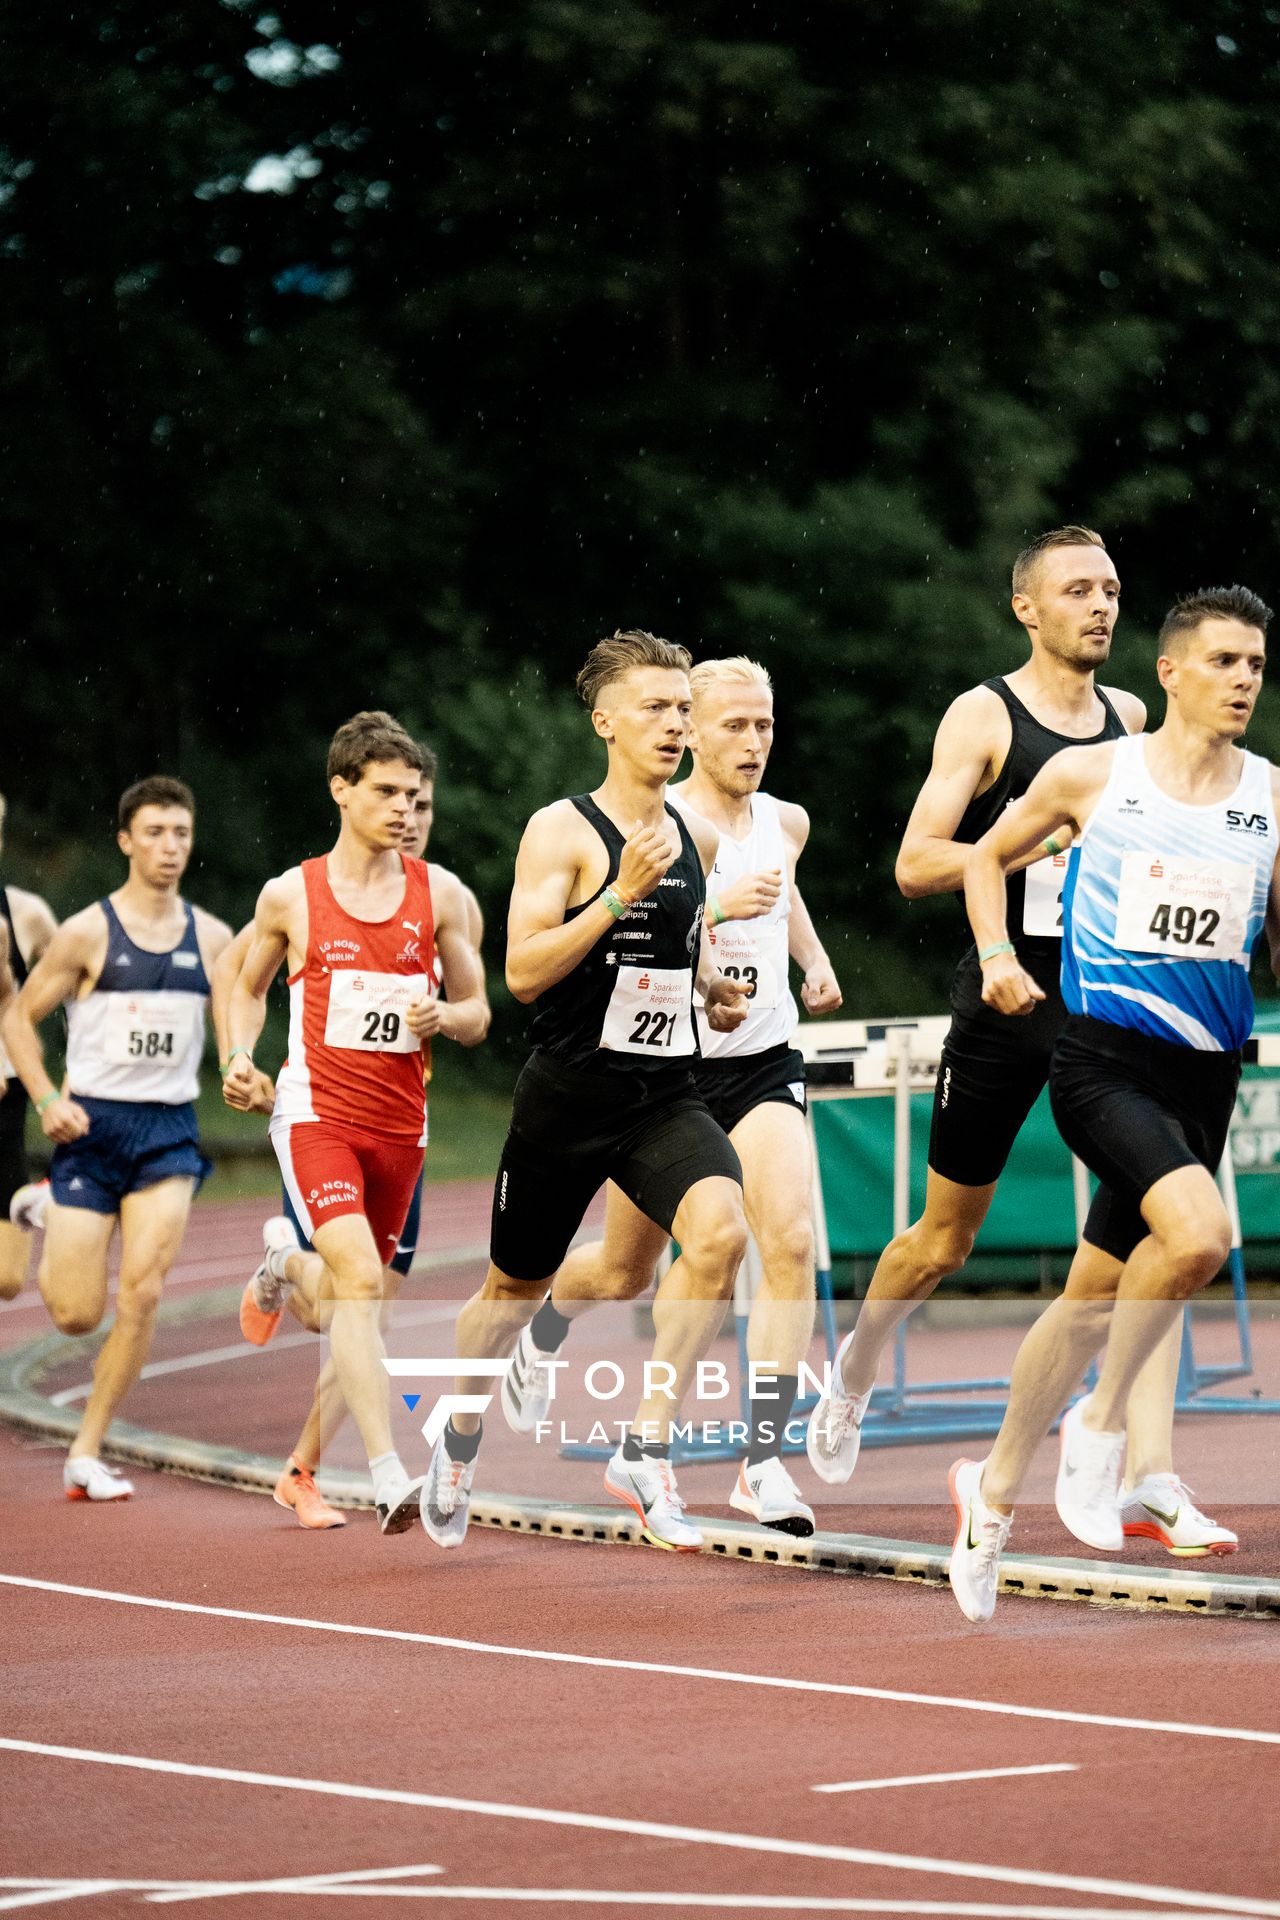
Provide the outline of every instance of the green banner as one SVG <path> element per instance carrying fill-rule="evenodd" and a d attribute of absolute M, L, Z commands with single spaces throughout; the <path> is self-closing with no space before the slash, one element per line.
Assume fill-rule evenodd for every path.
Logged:
<path fill-rule="evenodd" d="M 876 1256 L 892 1236 L 893 1096 L 815 1099 L 813 1107 L 831 1247 L 835 1257 Z M 1020 1134 L 977 1243 L 977 1252 L 1069 1252 L 1076 1244 L 1070 1160 L 1053 1123 L 1047 1093 L 1041 1097 Z M 1245 1242 L 1280 1240 L 1280 1070 L 1246 1067 L 1232 1124 L 1231 1139 Z M 915 1219 L 923 1206 L 932 1094 L 913 1094 L 911 1212 Z M 1280 1031 L 1280 1012 L 1259 1014 L 1257 1031 Z"/>

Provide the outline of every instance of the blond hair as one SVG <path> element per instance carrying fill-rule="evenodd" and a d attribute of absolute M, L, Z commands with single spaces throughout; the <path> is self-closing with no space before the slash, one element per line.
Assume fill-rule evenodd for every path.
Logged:
<path fill-rule="evenodd" d="M 695 666 L 690 675 L 690 685 L 693 704 L 695 711 L 704 696 L 715 686 L 760 686 L 772 692 L 772 682 L 767 670 L 759 663 L 745 656 L 734 656 L 727 658 L 702 661 Z"/>

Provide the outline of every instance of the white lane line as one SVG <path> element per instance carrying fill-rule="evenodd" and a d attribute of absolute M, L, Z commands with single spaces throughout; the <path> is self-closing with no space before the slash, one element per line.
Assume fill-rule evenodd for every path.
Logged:
<path fill-rule="evenodd" d="M 0 1912 L 9 1912 L 89 1897 L 116 1890 L 116 1882 L 104 1880 L 90 1881 L 60 1882 L 56 1886 L 39 1888 L 0 1899 Z"/>
<path fill-rule="evenodd" d="M 413 1631 L 341 1623 L 164 1599 L 0 1573 L 0 1585 L 186 1614 L 433 1647 L 457 1651 L 606 1670 L 652 1674 L 805 1693 L 935 1707 L 1054 1722 L 1280 1746 L 1280 1732 L 1089 1713 L 1066 1709 L 1034 1707 L 962 1696 L 937 1695 L 849 1683 L 820 1681 L 479 1642 Z"/>
<path fill-rule="evenodd" d="M 138 1379 L 145 1380 L 237 1360 L 250 1360 L 309 1344 L 316 1347 L 318 1353 L 327 1353 L 324 1336 L 310 1331 L 301 1331 L 293 1334 L 278 1335 L 265 1347 L 252 1346 L 242 1339 L 234 1344 L 203 1350 L 148 1364 L 141 1371 Z M 394 1317 L 394 1329 L 399 1329 L 431 1322 L 452 1321 L 459 1310 L 454 1304 L 429 1307 Z M 52 1405 L 65 1406 L 84 1399 L 91 1390 L 92 1382 L 83 1382 L 48 1397 Z M 457 1361 L 449 1361 L 448 1365 L 451 1376 L 456 1372 Z"/>
<path fill-rule="evenodd" d="M 0 1750 L 158 1774 L 293 1791 L 343 1799 L 496 1818 L 787 1857 L 831 1861 L 1023 1887 L 1039 1887 L 1105 1896 L 1204 1912 L 1265 1916 L 1265 1920 L 1280 1920 L 1280 1901 L 1145 1884 L 1105 1877 L 1074 1875 L 846 1846 L 499 1802 L 212 1766 L 0 1737 Z"/>
<path fill-rule="evenodd" d="M 1186 1908 L 1165 1914 L 1148 1908 L 1057 1906 L 787 1895 L 682 1893 L 668 1891 L 476 1887 L 433 1884 L 429 1886 L 388 1886 L 386 1880 L 442 1871 L 438 1866 L 372 1870 L 260 1882 L 125 1880 L 86 1882 L 0 1878 L 0 1887 L 45 1888 L 77 1896 L 81 1889 L 144 1893 L 150 1903 L 168 1903 L 248 1892 L 320 1893 L 363 1898 L 456 1898 L 469 1900 L 551 1904 L 677 1906 L 737 1911 L 836 1912 L 914 1916 L 959 1916 L 961 1920 L 1197 1920 Z M 1206 1908 L 1202 1920 L 1218 1920 L 1214 1910 Z"/>
<path fill-rule="evenodd" d="M 1048 1763 L 1036 1765 L 935 1773 L 922 1775 L 858 1780 L 841 1783 L 814 1785 L 810 1791 L 831 1794 L 880 1789 L 1036 1775 L 1057 1774 L 1080 1770 L 1075 1763 Z"/>
<path fill-rule="evenodd" d="M 728 1911 L 737 1914 L 785 1912 L 942 1916 L 958 1916 L 960 1920 L 1223 1920 L 1215 1910 L 1208 1909 L 1197 1915 L 1182 1908 L 1166 1914 L 1147 1909 L 1027 1906 L 1008 1904 L 875 1900 L 841 1897 L 770 1896 L 757 1894 L 699 1894 L 658 1891 L 599 1891 L 586 1889 L 494 1888 L 435 1884 L 428 1886 L 321 1885 L 296 1888 L 286 1883 L 273 1890 L 355 1898 L 445 1899 L 512 1904 L 671 1907 L 685 1911 L 702 1909 Z M 147 1894 L 151 1903 L 168 1903 L 208 1897 L 200 1891 L 176 1891 Z"/>

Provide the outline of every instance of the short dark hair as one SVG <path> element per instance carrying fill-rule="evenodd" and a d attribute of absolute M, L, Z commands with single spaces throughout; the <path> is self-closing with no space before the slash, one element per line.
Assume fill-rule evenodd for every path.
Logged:
<path fill-rule="evenodd" d="M 117 812 L 118 831 L 129 832 L 133 818 L 140 809 L 149 805 L 184 808 L 195 816 L 195 799 L 192 790 L 183 782 L 170 776 L 154 775 L 135 782 L 120 796 Z"/>
<path fill-rule="evenodd" d="M 1012 570 L 1012 592 L 1026 594 L 1035 572 L 1036 564 L 1041 555 L 1050 550 L 1063 547 L 1088 546 L 1105 549 L 1105 542 L 1096 531 L 1084 525 L 1072 524 L 1046 531 L 1033 538 L 1017 556 Z"/>
<path fill-rule="evenodd" d="M 693 657 L 685 647 L 654 635 L 645 629 L 616 630 L 612 636 L 595 643 L 576 679 L 576 689 L 589 710 L 594 710 L 604 687 L 634 669 L 647 666 L 690 672 Z"/>
<path fill-rule="evenodd" d="M 424 742 L 420 741 L 417 744 L 421 765 L 422 779 L 434 783 L 438 772 L 438 757 L 434 750 Z"/>
<path fill-rule="evenodd" d="M 393 716 L 382 710 L 360 711 L 336 730 L 330 744 L 327 759 L 327 779 L 340 777 L 350 784 L 358 783 L 366 767 L 373 763 L 401 762 L 414 770 L 422 770 L 422 752 L 408 733 Z"/>
<path fill-rule="evenodd" d="M 1273 611 L 1250 589 L 1238 583 L 1230 586 L 1201 589 L 1176 600 L 1165 617 L 1159 633 L 1159 646 L 1162 654 L 1181 647 L 1205 619 L 1233 619 L 1266 633 Z"/>

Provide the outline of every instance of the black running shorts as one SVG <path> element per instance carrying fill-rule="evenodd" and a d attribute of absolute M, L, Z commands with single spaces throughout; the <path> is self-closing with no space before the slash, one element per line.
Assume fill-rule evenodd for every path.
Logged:
<path fill-rule="evenodd" d="M 1006 1016 L 986 1006 L 981 999 L 982 977 L 973 949 L 958 967 L 952 990 L 952 1022 L 942 1050 L 933 1103 L 928 1164 L 937 1174 L 964 1187 L 982 1187 L 999 1180 L 1016 1138 L 1048 1080 L 1050 1058 L 1065 1015 L 1058 984 L 1060 958 L 1057 942 L 1018 942 L 1018 957 L 1044 991 L 1047 998 L 1026 1016 Z"/>
<path fill-rule="evenodd" d="M 30 1175 L 21 1135 L 0 1133 L 0 1220 L 7 1220 L 9 1203 L 14 1193 L 29 1180 Z"/>
<path fill-rule="evenodd" d="M 754 1109 L 769 1102 L 789 1105 L 803 1114 L 806 1110 L 804 1055 L 783 1042 L 758 1053 L 699 1059 L 693 1070 L 696 1086 L 717 1124 L 728 1134 Z"/>
<path fill-rule="evenodd" d="M 612 1180 L 643 1214 L 669 1231 L 684 1195 L 703 1178 L 720 1176 L 742 1183 L 737 1154 L 697 1093 L 690 1071 L 679 1068 L 659 1074 L 567 1067 L 540 1048 L 529 1058 L 516 1086 L 511 1123 L 496 1180 L 491 1221 L 490 1258 L 499 1270 L 517 1280 L 542 1281 L 556 1273 L 594 1195 L 606 1180 Z"/>
<path fill-rule="evenodd" d="M 1239 1053 L 1206 1052 L 1085 1016 L 1070 1015 L 1054 1051 L 1050 1088 L 1054 1117 L 1064 1141 L 1101 1181 L 1085 1227 L 1084 1240 L 1122 1262 L 1148 1231 L 1139 1203 L 1159 1179 L 1181 1167 L 1198 1164 L 1215 1173 L 1224 1149 L 1239 1082 L 1241 1061 Z"/>

